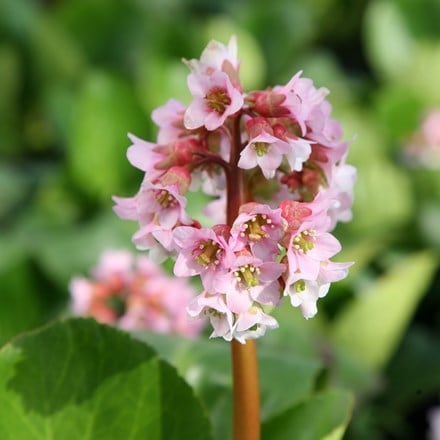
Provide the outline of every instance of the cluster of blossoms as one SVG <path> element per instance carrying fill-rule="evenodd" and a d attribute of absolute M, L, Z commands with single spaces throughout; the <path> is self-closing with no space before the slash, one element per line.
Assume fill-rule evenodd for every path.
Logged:
<path fill-rule="evenodd" d="M 188 86 L 193 98 L 188 107 L 173 99 L 152 113 L 152 118 L 159 128 L 157 143 L 150 143 L 130 135 L 132 143 L 127 154 L 130 163 L 146 173 L 138 193 L 132 198 L 114 197 L 115 211 L 121 218 L 138 221 L 140 227 L 132 238 L 138 248 L 148 250 L 153 258 L 176 256 L 174 272 L 177 276 L 200 276 L 204 291 L 186 307 L 193 319 L 208 316 L 214 329 L 212 335 L 240 341 L 261 336 L 268 329 L 277 327 L 277 322 L 268 312 L 286 297 L 308 319 L 316 314 L 318 298 L 325 296 L 331 283 L 345 277 L 351 263 L 337 263 L 329 260 L 341 250 L 340 242 L 330 233 L 338 221 L 351 220 L 352 190 L 356 175 L 355 169 L 345 162 L 348 144 L 341 140 L 342 133 L 339 123 L 330 118 L 331 107 L 326 98 L 328 91 L 314 86 L 312 81 L 297 74 L 285 85 L 247 93 L 243 92 L 239 77 L 236 40 L 232 38 L 227 46 L 215 41 L 210 42 L 198 60 L 185 61 L 189 68 Z M 203 211 L 216 223 L 213 227 L 202 227 L 198 221 L 189 217 L 185 210 L 187 190 L 202 190 L 214 198 Z"/>
<path fill-rule="evenodd" d="M 414 166 L 414 164 L 423 168 L 438 169 L 440 168 L 440 108 L 437 108 L 430 111 L 424 118 L 418 132 L 414 134 L 407 144 L 404 152 L 408 165 Z"/>
<path fill-rule="evenodd" d="M 124 250 L 109 250 L 102 254 L 98 264 L 93 270 L 91 279 L 76 277 L 72 279 L 69 286 L 72 299 L 72 310 L 76 315 L 90 316 L 103 323 L 116 325 L 127 330 L 148 330 L 159 333 L 173 333 L 189 337 L 193 337 L 199 334 L 204 322 L 190 320 L 185 311 L 186 304 L 195 297 L 195 292 L 191 285 L 184 279 L 178 279 L 165 274 L 162 268 L 145 256 L 135 256 Z"/>

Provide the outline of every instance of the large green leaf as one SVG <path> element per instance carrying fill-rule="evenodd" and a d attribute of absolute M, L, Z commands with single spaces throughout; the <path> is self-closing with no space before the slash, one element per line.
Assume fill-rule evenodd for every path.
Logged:
<path fill-rule="evenodd" d="M 437 264 L 436 258 L 430 252 L 421 252 L 407 257 L 393 266 L 390 270 L 360 293 L 340 314 L 334 323 L 333 332 L 333 337 L 338 344 L 366 365 L 374 368 L 383 366 L 392 354 L 404 331 L 420 299 L 425 292 Z"/>
<path fill-rule="evenodd" d="M 61 439 L 66 440 L 107 439 L 211 439 L 208 420 L 203 409 L 190 388 L 177 374 L 173 367 L 158 358 L 154 351 L 142 342 L 131 339 L 128 335 L 115 329 L 98 324 L 92 320 L 76 319 L 54 324 L 40 331 L 19 337 L 0 351 L 0 438 L 4 440 Z"/>
<path fill-rule="evenodd" d="M 315 395 L 301 403 L 292 407 L 263 424 L 262 429 L 262 440 L 284 440 L 288 439 L 303 440 L 340 440 L 350 419 L 353 405 L 353 398 L 351 394 L 345 391 L 337 390 L 330 390 L 324 393 Z"/>

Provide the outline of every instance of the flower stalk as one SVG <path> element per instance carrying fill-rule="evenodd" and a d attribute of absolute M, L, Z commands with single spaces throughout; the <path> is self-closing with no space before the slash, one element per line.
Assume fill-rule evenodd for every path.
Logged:
<path fill-rule="evenodd" d="M 232 339 L 231 346 L 233 385 L 233 440 L 260 440 L 260 407 L 257 353 L 255 340 L 247 340 L 244 345 Z M 237 166 L 242 148 L 240 138 L 240 117 L 236 117 L 233 122 L 231 149 L 230 166 L 227 176 L 227 224 L 232 226 L 239 213 L 240 207 L 248 201 L 246 184 L 242 170 Z"/>
<path fill-rule="evenodd" d="M 233 435 L 234 440 L 260 440 L 260 409 L 259 388 L 258 369 L 256 345 L 255 340 L 247 340 L 244 345 L 232 339 L 231 344 L 233 383 L 234 422 Z"/>

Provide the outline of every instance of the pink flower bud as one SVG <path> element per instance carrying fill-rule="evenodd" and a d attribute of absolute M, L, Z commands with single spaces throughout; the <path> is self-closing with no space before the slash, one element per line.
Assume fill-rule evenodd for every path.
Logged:
<path fill-rule="evenodd" d="M 191 181 L 191 176 L 188 170 L 184 167 L 178 166 L 174 166 L 169 169 L 159 180 L 159 181 L 163 186 L 167 186 L 176 185 L 178 189 L 179 194 L 184 195 L 187 191 L 190 185 Z"/>

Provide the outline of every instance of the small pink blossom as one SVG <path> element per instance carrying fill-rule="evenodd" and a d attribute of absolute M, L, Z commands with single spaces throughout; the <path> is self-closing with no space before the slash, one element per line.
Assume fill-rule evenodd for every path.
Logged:
<path fill-rule="evenodd" d="M 283 235 L 286 226 L 286 222 L 281 215 L 281 209 L 273 209 L 266 205 L 253 202 L 244 205 L 240 208 L 240 212 L 231 229 L 231 234 L 233 246 L 241 248 L 249 245 L 252 251 L 255 256 L 264 259 L 269 259 L 273 258 L 279 253 L 278 242 Z"/>
<path fill-rule="evenodd" d="M 307 319 L 311 318 L 317 314 L 317 304 L 318 299 L 325 296 L 328 292 L 330 284 L 321 284 L 314 280 L 305 280 L 301 279 L 289 285 L 285 292 L 289 295 L 291 303 L 293 307 L 299 307 L 304 317 Z"/>
<path fill-rule="evenodd" d="M 275 176 L 275 172 L 281 164 L 284 155 L 289 155 L 291 148 L 289 144 L 267 133 L 263 132 L 249 141 L 249 142 L 242 151 L 240 155 L 240 159 L 238 163 L 239 168 L 250 169 L 259 166 L 267 180 Z"/>
<path fill-rule="evenodd" d="M 301 228 L 296 234 L 292 235 L 287 250 L 287 256 L 289 267 L 289 272 L 301 274 L 301 277 L 309 280 L 313 280 L 317 278 L 319 273 L 321 262 L 327 260 L 335 255 L 341 250 L 341 246 L 339 242 L 334 236 L 329 233 L 320 231 L 315 229 L 305 229 Z"/>
<path fill-rule="evenodd" d="M 329 290 L 331 282 L 338 281 L 346 277 L 348 273 L 348 268 L 354 263 L 337 263 L 327 260 L 321 262 L 319 270 L 316 279 L 303 279 L 301 272 L 290 272 L 286 274 L 285 283 L 284 295 L 289 296 L 292 306 L 300 308 L 305 318 L 308 319 L 316 315 L 317 311 L 317 303 L 318 299 L 326 296 Z"/>
<path fill-rule="evenodd" d="M 203 51 L 199 60 L 193 59 L 189 61 L 185 61 L 192 72 L 201 73 L 208 76 L 216 71 L 220 71 L 226 73 L 234 87 L 241 92 L 242 88 L 238 73 L 240 63 L 237 57 L 237 44 L 236 37 L 232 36 L 227 46 L 215 40 L 211 40 Z"/>
<path fill-rule="evenodd" d="M 127 135 L 133 143 L 127 150 L 127 157 L 130 163 L 137 168 L 143 171 L 147 174 L 149 179 L 154 180 L 161 176 L 165 172 L 154 167 L 163 159 L 163 155 L 155 151 L 156 144 L 145 141 L 131 134 Z"/>
<path fill-rule="evenodd" d="M 245 254 L 238 254 L 226 274 L 219 275 L 214 281 L 214 287 L 217 292 L 226 293 L 228 304 L 234 304 L 237 299 L 242 297 L 241 293 L 246 292 L 253 301 L 268 305 L 275 305 L 279 302 L 280 296 L 280 286 L 278 280 L 287 267 L 283 264 L 259 259 L 254 256 Z"/>
<path fill-rule="evenodd" d="M 237 316 L 235 323 L 233 334 L 234 338 L 239 342 L 243 344 L 245 343 L 247 339 L 255 339 L 264 335 L 268 329 L 276 329 L 279 325 L 275 318 L 263 312 L 263 311 L 260 307 L 253 305 L 246 312 Z"/>
<path fill-rule="evenodd" d="M 230 261 L 233 257 L 233 253 L 224 237 L 216 233 L 213 229 L 203 228 L 199 229 L 186 226 L 182 226 L 175 229 L 173 234 L 174 241 L 179 250 L 174 269 L 174 273 L 178 276 L 187 276 L 200 275 L 205 289 L 209 291 L 216 291 L 214 286 L 216 279 L 222 274 L 227 273 Z"/>
<path fill-rule="evenodd" d="M 219 71 L 215 71 L 209 76 L 196 73 L 191 73 L 188 78 L 188 86 L 194 99 L 187 109 L 184 116 L 184 123 L 186 128 L 191 129 L 196 129 L 205 126 L 207 130 L 211 131 L 217 129 L 225 122 L 226 118 L 236 113 L 243 105 L 243 97 L 240 91 L 233 86 L 227 74 Z"/>
<path fill-rule="evenodd" d="M 167 144 L 174 141 L 182 136 L 186 131 L 183 122 L 183 116 L 186 109 L 185 105 L 174 99 L 169 99 L 166 104 L 158 108 L 153 111 L 151 117 L 155 124 L 159 126 L 159 131 L 157 139 L 158 144 Z"/>
<path fill-rule="evenodd" d="M 148 181 L 144 181 L 138 194 L 131 198 L 112 197 L 116 204 L 114 210 L 121 218 L 133 220 L 137 220 L 141 226 L 147 225 L 151 223 L 170 229 L 179 222 L 183 224 L 191 224 L 192 221 L 185 212 L 186 198 L 180 195 L 176 184 L 167 186 L 160 184 L 153 184 Z"/>
<path fill-rule="evenodd" d="M 353 166 L 342 163 L 335 167 L 332 173 L 332 179 L 329 184 L 328 188 L 324 189 L 317 197 L 333 200 L 328 210 L 328 213 L 331 219 L 331 223 L 329 229 L 332 230 L 340 220 L 342 222 L 349 222 L 352 218 L 353 190 L 357 175 L 356 169 Z"/>
<path fill-rule="evenodd" d="M 187 308 L 187 311 L 190 317 L 199 319 L 207 316 L 214 330 L 210 336 L 211 338 L 216 337 L 222 337 L 227 341 L 231 341 L 233 337 L 233 322 L 234 318 L 232 313 L 226 304 L 223 296 L 215 294 L 213 295 L 204 291 L 190 302 Z"/>
<path fill-rule="evenodd" d="M 208 316 L 214 330 L 210 337 L 221 337 L 228 341 L 235 339 L 241 343 L 245 343 L 247 339 L 253 339 L 264 335 L 267 329 L 278 328 L 278 323 L 274 318 L 264 313 L 260 307 L 253 305 L 251 301 L 243 301 L 239 313 L 233 313 L 225 301 L 225 295 L 211 294 L 204 292 L 191 302 L 187 309 L 190 316 L 194 318 L 199 318 L 204 316 Z"/>
<path fill-rule="evenodd" d="M 326 96 L 329 92 L 324 88 L 316 89 L 313 83 L 313 81 L 307 78 L 301 78 L 302 71 L 300 71 L 292 77 L 290 81 L 284 86 L 274 88 L 274 92 L 285 96 L 285 101 L 282 103 L 283 107 L 288 109 L 291 117 L 300 125 L 303 136 L 307 133 L 307 127 L 308 123 L 311 119 L 311 115 L 315 109 L 323 103 Z"/>

